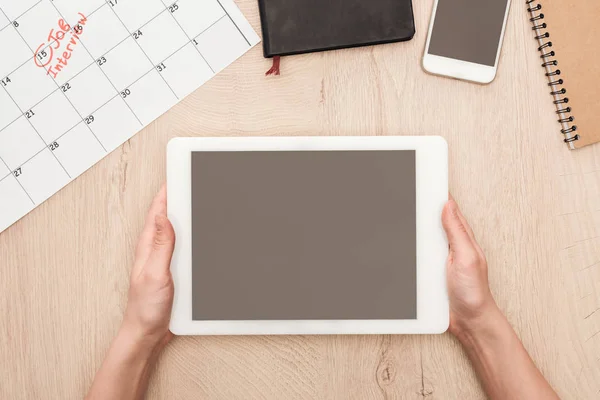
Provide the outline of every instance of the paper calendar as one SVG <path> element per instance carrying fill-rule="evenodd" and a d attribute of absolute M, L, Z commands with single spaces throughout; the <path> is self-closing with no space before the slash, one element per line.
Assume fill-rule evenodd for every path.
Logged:
<path fill-rule="evenodd" d="M 0 177 L 0 232 L 32 210 L 255 45 L 260 40 L 232 0 L 0 0 Z"/>

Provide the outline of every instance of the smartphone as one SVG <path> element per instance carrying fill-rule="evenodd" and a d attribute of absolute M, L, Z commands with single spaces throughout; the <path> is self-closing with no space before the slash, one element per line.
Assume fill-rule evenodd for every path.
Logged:
<path fill-rule="evenodd" d="M 430 73 L 484 84 L 492 82 L 496 75 L 500 53 L 510 6 L 510 0 L 435 0 L 423 61 L 423 68 Z"/>

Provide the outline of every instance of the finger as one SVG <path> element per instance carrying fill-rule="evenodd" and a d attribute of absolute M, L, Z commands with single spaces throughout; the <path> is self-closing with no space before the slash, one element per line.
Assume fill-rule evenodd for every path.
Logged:
<path fill-rule="evenodd" d="M 475 241 L 475 239 L 473 231 L 471 227 L 464 216 L 461 210 L 457 204 L 457 214 L 467 233 L 472 241 Z"/>
<path fill-rule="evenodd" d="M 151 276 L 162 276 L 169 272 L 170 266 L 175 245 L 175 233 L 172 225 L 165 214 L 156 214 L 155 223 L 155 232 L 152 244 L 152 250 L 149 258 L 146 263 L 143 271 Z"/>
<path fill-rule="evenodd" d="M 458 213 L 458 217 L 459 217 L 469 236 L 472 242 L 472 243 L 479 255 L 482 260 L 486 258 L 485 257 L 483 251 L 478 243 L 476 239 L 473 231 L 471 227 L 464 216 L 464 215 L 461 210 L 457 204 Z M 452 195 L 450 193 L 448 198 L 456 203 Z"/>
<path fill-rule="evenodd" d="M 473 243 L 466 227 L 460 219 L 458 206 L 454 200 L 449 200 L 445 206 L 442 215 L 442 223 L 448 239 L 451 250 L 456 251 L 460 249 L 474 249 Z"/>
<path fill-rule="evenodd" d="M 456 206 L 457 212 L 458 212 L 458 216 L 460 219 L 468 234 L 472 241 L 476 241 L 475 240 L 474 234 L 472 229 L 464 217 L 460 208 L 456 202 L 453 196 L 449 193 L 449 201 L 453 201 Z"/>
<path fill-rule="evenodd" d="M 143 265 L 148 258 L 152 250 L 152 244 L 155 233 L 155 220 L 157 215 L 161 214 L 166 215 L 167 204 L 166 185 L 163 185 L 153 201 L 146 216 L 144 226 L 139 238 L 138 244 L 136 250 L 136 262 L 139 266 Z"/>
<path fill-rule="evenodd" d="M 156 215 L 161 214 L 166 214 L 166 186 L 163 185 L 154 199 L 146 215 L 144 226 L 140 239 L 140 244 L 143 244 L 140 250 L 147 250 L 148 254 L 151 249 L 152 240 L 154 236 Z"/>
<path fill-rule="evenodd" d="M 484 254 L 476 239 L 473 231 L 463 214 L 459 207 L 458 208 L 458 217 L 460 218 L 461 222 L 465 228 L 471 240 L 473 245 L 482 259 L 485 259 Z"/>
<path fill-rule="evenodd" d="M 153 230 L 155 225 L 155 216 L 161 214 L 166 215 L 167 211 L 167 195 L 166 186 L 164 183 L 161 188 L 153 200 L 149 210 L 147 216 L 145 223 L 145 227 L 149 228 L 149 230 Z"/>

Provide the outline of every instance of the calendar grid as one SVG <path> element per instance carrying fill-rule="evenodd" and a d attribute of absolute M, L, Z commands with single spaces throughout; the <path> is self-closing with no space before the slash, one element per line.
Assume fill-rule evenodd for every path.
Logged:
<path fill-rule="evenodd" d="M 44 144 L 46 149 L 49 145 L 42 136 L 26 114 L 27 111 L 24 111 L 21 107 L 15 100 L 5 87 L 4 88 L 6 93 L 21 113 L 26 118 L 28 123 L 38 136 Z M 53 156 L 70 179 L 71 176 L 64 166 L 63 164 L 53 152 L 51 152 Z M 31 50 L 32 54 L 36 54 L 33 50 L 25 40 L 21 34 L 13 24 L 13 27 L 19 36 L 27 46 Z M 0 7 L 0 11 L 8 20 L 8 17 Z"/>
<path fill-rule="evenodd" d="M 92 115 L 96 113 L 117 97 L 121 97 L 120 93 L 117 93 L 109 99 L 96 109 L 91 112 L 90 115 Z M 133 85 L 150 73 L 150 72 L 154 71 L 154 67 L 146 72 L 129 85 Z M 56 140 L 58 140 L 71 131 L 81 122 L 78 122 L 78 123 L 69 129 L 59 136 Z"/>
<path fill-rule="evenodd" d="M 229 18 L 237 30 L 244 39 L 249 46 L 251 45 L 249 40 L 248 39 L 244 34 L 228 12 L 223 5 L 222 6 L 221 0 L 217 0 L 218 3 L 221 8 L 226 14 Z"/>
<path fill-rule="evenodd" d="M 28 57 L 28 58 L 11 71 L 4 75 L 5 77 L 11 75 L 17 71 L 29 62 L 31 61 L 31 57 Z M 44 51 L 46 50 L 56 42 L 54 40 L 44 47 L 40 49 L 40 51 Z M 12 26 L 12 24 L 8 24 L 10 25 L 7 25 L 7 28 Z M 35 57 L 35 52 L 34 55 Z"/>
<path fill-rule="evenodd" d="M 19 19 L 24 15 L 26 14 L 31 10 L 40 4 L 43 0 L 39 0 L 20 14 L 13 19 L 11 20 L 3 11 L 3 13 L 9 22 L 10 20 L 10 25 L 13 25 L 15 21 Z"/>
<path fill-rule="evenodd" d="M 20 64 L 13 70 L 3 76 L 9 76 L 18 70 L 26 64 L 31 61 L 31 57 L 29 57 Z M 43 47 L 39 49 L 38 53 L 46 50 L 56 43 L 56 40 L 53 40 Z M 94 10 L 87 16 L 88 18 L 95 14 L 99 10 L 106 6 L 106 3 L 104 3 Z M 13 21 L 17 20 L 27 13 L 27 11 L 31 10 L 34 6 L 33 5 L 30 9 L 24 12 L 16 18 Z M 12 21 L 9 20 L 11 22 L 5 28 L 0 29 L 0 33 L 6 28 L 10 27 L 12 25 Z M 40 2 L 44 0 L 40 0 L 36 5 L 40 3 Z M 8 16 L 4 13 L 3 14 L 8 18 Z M 36 56 L 35 52 L 33 55 Z"/>
<path fill-rule="evenodd" d="M 21 168 L 37 156 L 47 148 L 45 147 L 39 150 L 15 168 L 13 169 L 15 170 L 19 170 L 19 168 Z M 9 175 L 12 175 L 12 173 L 9 173 Z M 72 130 L 73 128 L 69 129 Z M 6 166 L 6 163 L 5 164 Z"/>
<path fill-rule="evenodd" d="M 161 78 L 168 87 L 175 97 L 175 98 L 179 100 L 179 98 L 171 86 L 161 74 Z M 136 44 L 151 64 L 154 65 L 151 59 L 144 50 L 140 44 L 136 41 L 135 42 Z M 127 31 L 127 27 L 124 23 L 121 18 L 111 6 L 111 9 L 117 18 Z M 156 18 L 163 13 L 161 12 L 151 19 L 152 20 Z M 144 25 L 145 25 L 151 21 L 147 21 Z M 138 30 L 140 29 L 142 28 L 138 28 Z"/>
<path fill-rule="evenodd" d="M 127 140 L 260 41 L 230 0 L 140 0 L 116 1 L 100 0 L 20 0 L 0 8 L 0 48 L 10 52 L 12 57 L 0 72 L 0 224 L 0 232 L 40 204 Z"/>
<path fill-rule="evenodd" d="M 34 109 L 41 104 L 47 99 L 53 95 L 58 91 L 61 90 L 60 85 L 58 88 L 52 91 L 41 99 L 41 100 L 29 107 L 30 109 Z M 82 70 L 72 76 L 69 80 L 70 82 L 90 67 L 96 64 L 96 59 L 89 64 L 85 66 Z M 104 54 L 101 56 L 104 56 L 116 48 L 126 40 L 130 37 L 128 36 L 115 45 Z M 22 115 L 19 116 L 6 125 L 3 129 L 0 129 L 0 133 L 4 129 L 8 128 L 8 127 L 21 118 Z M 30 62 L 30 58 L 20 66 L 22 67 L 25 63 Z M 11 73 L 11 74 L 15 72 L 18 68 Z M 8 73 L 6 76 L 11 76 Z M 115 95 L 111 100 L 115 98 Z"/>
<path fill-rule="evenodd" d="M 0 180 L 0 182 L 1 182 L 9 176 L 12 176 L 27 196 L 33 205 L 36 205 L 35 201 L 34 201 L 30 195 L 25 189 L 21 183 L 17 178 L 12 172 L 8 172 L 10 173 Z M 0 160 L 6 167 L 6 168 L 10 170 L 10 168 L 2 158 L 0 156 Z M 42 150 L 40 152 L 44 150 L 42 148 Z"/>
<path fill-rule="evenodd" d="M 30 118 L 28 118 L 25 114 L 25 113 L 10 94 L 5 88 L 4 89 L 6 93 L 13 102 L 17 108 L 18 108 L 22 115 L 19 118 L 19 119 L 24 116 L 27 121 L 31 127 L 35 132 L 40 139 L 44 144 L 46 146 L 39 151 L 42 151 L 49 146 L 49 145 L 39 133 L 35 126 L 31 123 Z M 58 158 L 57 158 L 55 154 L 53 154 L 54 157 L 63 169 L 68 176 L 71 177 L 70 175 Z"/>
<path fill-rule="evenodd" d="M 223 19 L 229 16 L 226 15 L 224 15 L 212 23 L 193 38 L 190 39 L 191 43 L 195 39 L 202 35 L 203 33 L 207 31 Z M 180 27 L 182 26 L 180 25 L 179 25 Z"/>
<path fill-rule="evenodd" d="M 193 40 L 183 28 L 179 22 L 175 17 L 172 12 L 170 12 L 168 7 L 173 5 L 177 3 L 177 2 L 166 5 L 163 0 L 161 0 L 161 1 L 165 7 L 165 9 L 171 16 L 176 23 L 186 36 L 189 42 L 189 43 L 193 43 Z M 194 46 L 194 47 L 202 58 L 206 63 L 209 67 L 214 74 L 215 72 L 213 68 L 202 54 L 199 49 L 198 46 Z M 200 36 L 203 32 L 207 30 L 215 24 L 225 17 L 226 16 L 223 16 L 213 23 L 211 25 L 198 35 L 196 37 Z M 225 11 L 227 16 L 229 16 L 225 9 L 224 11 Z"/>
<path fill-rule="evenodd" d="M 98 67 L 102 73 L 107 79 L 111 84 L 118 95 L 120 92 L 106 74 L 106 73 L 99 64 Z M 139 118 L 126 101 L 122 98 L 123 102 L 129 109 L 142 127 L 144 125 Z M 90 57 L 90 58 L 94 60 L 93 56 L 85 45 L 83 40 L 80 39 L 80 43 L 86 51 Z M 59 14 L 68 25 L 68 22 L 57 8 L 55 4 L 51 2 L 53 6 Z M 73 32 L 73 25 L 69 25 Z M 105 150 L 106 152 L 106 148 L 100 143 Z M 92 63 L 97 65 L 95 61 Z M 92 133 L 94 132 L 89 128 Z M 85 68 L 86 70 L 89 66 Z M 107 5 L 107 3 L 104 4 Z M 83 121 L 83 116 L 82 119 Z"/>
<path fill-rule="evenodd" d="M 71 101 L 61 89 L 59 83 L 47 74 L 47 77 L 51 79 L 57 87 L 57 90 L 62 93 L 73 109 L 79 116 L 82 122 L 86 122 L 84 118 L 75 107 Z M 31 47 L 29 44 L 21 34 L 15 26 L 16 32 L 33 54 L 35 55 L 35 51 Z M 95 138 L 104 150 L 106 153 L 107 150 L 95 134 L 87 124 L 86 124 L 90 132 Z M 51 151 L 52 155 L 58 162 L 67 174 L 70 179 L 72 178 L 66 169 L 55 154 Z M 40 138 L 48 148 L 48 144 L 39 133 L 29 119 L 28 120 L 31 126 L 36 132 Z M 20 108 L 15 101 L 15 105 Z M 6 14 L 0 9 L 7 18 Z M 53 6 L 55 5 L 51 2 Z"/>
<path fill-rule="evenodd" d="M 5 129 L 9 127 L 14 123 L 19 120 L 22 116 L 23 115 L 20 115 L 17 117 L 9 123 L 1 130 L 0 131 L 0 132 Z M 48 95 L 47 97 L 49 97 Z"/>
<path fill-rule="evenodd" d="M 5 74 L 4 77 L 9 77 L 29 62 L 32 60 L 29 56 L 28 58 L 11 71 Z M 105 56 L 120 45 L 132 35 L 128 35 L 111 48 L 104 52 L 100 57 Z M 80 74 L 86 69 L 96 63 L 96 59 L 90 53 L 86 47 L 86 50 L 94 61 L 89 64 L 81 71 L 71 77 L 70 80 L 72 80 Z M 87 17 L 90 17 L 99 10 L 108 5 L 108 3 L 103 3 L 103 4 L 90 13 Z M 41 48 L 40 51 L 46 50 L 57 42 L 54 40 L 48 43 L 45 47 Z M 31 107 L 29 108 L 34 108 L 55 92 L 52 92 L 46 96 Z M 141 29 L 152 20 L 161 15 L 163 11 L 162 11 L 138 29 Z M 30 10 L 35 6 L 31 6 L 28 10 L 24 12 L 15 19 L 16 20 L 27 13 Z M 20 118 L 19 116 L 5 127 L 7 127 Z M 8 28 L 13 24 L 9 23 L 10 24 L 0 30 L 0 33 L 4 28 Z M 206 29 L 208 29 L 215 24 L 213 23 Z M 180 1 L 178 0 L 171 4 L 175 4 Z M 215 22 L 219 22 L 224 16 L 216 21 Z M 36 5 L 42 1 L 44 0 L 39 0 Z M 4 14 L 8 18 L 9 17 Z M 83 40 L 82 45 L 83 47 Z"/>
<path fill-rule="evenodd" d="M 43 151 L 46 150 L 46 146 L 38 151 L 19 165 L 15 169 L 21 168 L 38 155 Z M 59 136 L 54 139 L 54 141 L 59 141 L 63 137 L 69 133 L 79 125 L 83 121 L 79 121 L 74 125 L 72 126 Z M 116 94 L 95 110 L 89 114 L 94 114 L 120 95 Z M 152 69 L 137 80 L 141 79 L 150 72 L 154 70 Z M 10 168 L 7 164 L 7 168 L 11 169 Z M 7 176 L 12 174 L 11 172 Z M 1 158 L 0 160 L 4 161 Z"/>
<path fill-rule="evenodd" d="M 76 74 L 69 79 L 72 80 L 76 77 L 82 73 L 88 68 L 96 64 L 96 61 L 83 42 L 81 39 L 82 46 L 94 61 L 93 61 Z M 53 91 L 44 97 L 39 101 L 31 106 L 30 109 L 33 109 L 40 104 L 49 97 L 53 95 L 57 91 L 61 90 L 60 85 L 57 84 L 57 89 Z M 178 51 L 184 47 L 191 42 L 192 44 L 194 39 L 190 39 L 177 20 L 175 19 L 178 25 L 186 35 L 189 40 L 189 42 L 185 44 L 172 54 L 166 57 L 163 62 L 174 55 Z M 134 31 L 137 31 L 141 29 L 159 16 L 164 12 L 169 10 L 166 8 L 157 14 Z M 127 36 L 118 43 L 101 55 L 101 57 L 109 53 L 116 48 L 131 36 L 131 33 Z M 197 47 L 198 46 L 194 46 L 202 58 L 206 63 L 209 67 L 213 73 L 215 72 L 211 65 L 207 61 Z M 198 35 L 196 37 L 200 36 L 203 33 L 226 16 L 228 16 L 228 13 L 213 23 L 205 29 Z M 98 7 L 91 13 L 87 16 L 89 17 L 102 8 L 106 6 L 110 7 L 106 2 Z M 30 59 L 28 59 L 14 70 L 5 76 L 9 76 L 30 61 Z M 36 4 L 21 14 L 15 20 L 26 14 L 30 10 L 43 1 L 44 0 L 39 0 Z M 139 119 L 139 118 L 127 103 L 125 100 L 124 102 L 130 110 L 141 125 L 143 125 Z M 113 83 L 101 68 L 100 69 L 119 94 L 120 90 L 125 88 L 119 89 L 115 87 Z M 21 115 L 20 115 L 4 127 L 3 129 L 5 129 L 21 118 Z M 95 136 L 101 146 L 106 150 L 100 140 L 96 136 L 93 131 L 89 128 L 91 133 Z M 52 45 L 56 41 L 52 41 L 42 49 L 46 49 Z M 63 15 L 60 12 L 52 2 L 53 6 L 62 18 L 64 19 Z M 143 76 L 147 75 L 150 72 L 155 69 L 153 68 L 146 72 Z M 137 80 L 127 85 L 129 86 L 133 85 Z M 170 4 L 173 5 L 180 1 L 178 0 Z M 83 122 L 84 118 L 81 114 L 80 117 Z M 30 50 L 32 50 L 30 46 L 25 42 Z M 177 99 L 179 97 L 173 92 Z M 69 99 L 65 96 L 70 103 L 71 103 Z M 110 99 L 113 100 L 116 96 Z M 69 131 L 60 136 L 61 137 Z M 148 57 L 145 52 L 143 53 Z M 4 15 L 8 18 L 4 12 Z M 166 81 L 164 82 L 168 85 Z M 69 22 L 65 20 L 65 22 Z M 19 35 L 23 39 L 21 35 Z"/>
<path fill-rule="evenodd" d="M 0 158 L 0 162 L 2 162 L 2 164 L 6 166 L 6 168 L 10 171 L 10 167 L 6 164 L 2 158 Z M 10 172 L 9 173 L 0 179 L 0 181 L 5 179 L 6 177 L 11 176 L 12 176 L 12 172 Z"/>
<path fill-rule="evenodd" d="M 17 170 L 25 165 L 37 156 L 47 148 L 45 147 L 38 151 L 15 168 L 12 170 Z M 77 123 L 68 129 L 53 141 L 59 141 L 63 137 L 69 133 L 74 129 L 83 122 L 79 121 Z M 95 113 L 111 101 L 115 99 L 119 95 L 115 95 L 101 106 L 94 110 L 91 114 Z M 9 169 L 10 167 L 4 163 Z M 10 172 L 7 176 L 12 174 Z M 0 157 L 0 160 L 4 161 Z"/>
<path fill-rule="evenodd" d="M 116 98 L 120 97 L 120 93 L 117 93 L 96 109 L 89 113 L 92 115 L 96 113 L 105 106 Z M 81 123 L 81 121 L 79 121 L 59 136 L 54 139 L 54 141 L 59 141 L 61 138 L 69 133 Z M 15 169 L 22 167 L 34 158 L 40 153 L 46 149 L 46 147 L 44 147 L 19 165 Z M 155 70 L 154 67 L 144 73 L 129 85 L 129 87 L 133 85 Z M 165 62 L 169 59 L 183 48 L 190 43 L 186 43 L 164 59 Z M 83 70 L 93 65 L 91 64 Z M 7 176 L 13 174 L 9 173 Z M 4 179 L 3 177 L 0 181 Z M 56 91 L 52 92 L 55 93 Z M 21 118 L 21 116 L 18 117 Z"/>
<path fill-rule="evenodd" d="M 164 8 L 166 9 L 162 10 L 157 14 L 147 21 L 137 29 L 135 31 L 143 29 L 145 27 L 161 15 L 168 9 Z M 180 0 L 178 0 L 173 3 L 174 4 L 175 4 Z M 107 0 L 105 1 L 109 1 L 111 0 Z"/>

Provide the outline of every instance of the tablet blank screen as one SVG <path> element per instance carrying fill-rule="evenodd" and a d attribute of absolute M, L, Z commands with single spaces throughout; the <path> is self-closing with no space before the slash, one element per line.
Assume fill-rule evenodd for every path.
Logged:
<path fill-rule="evenodd" d="M 416 187 L 414 151 L 290 151 L 286 152 L 192 152 L 192 320 L 329 320 L 416 319 Z"/>

